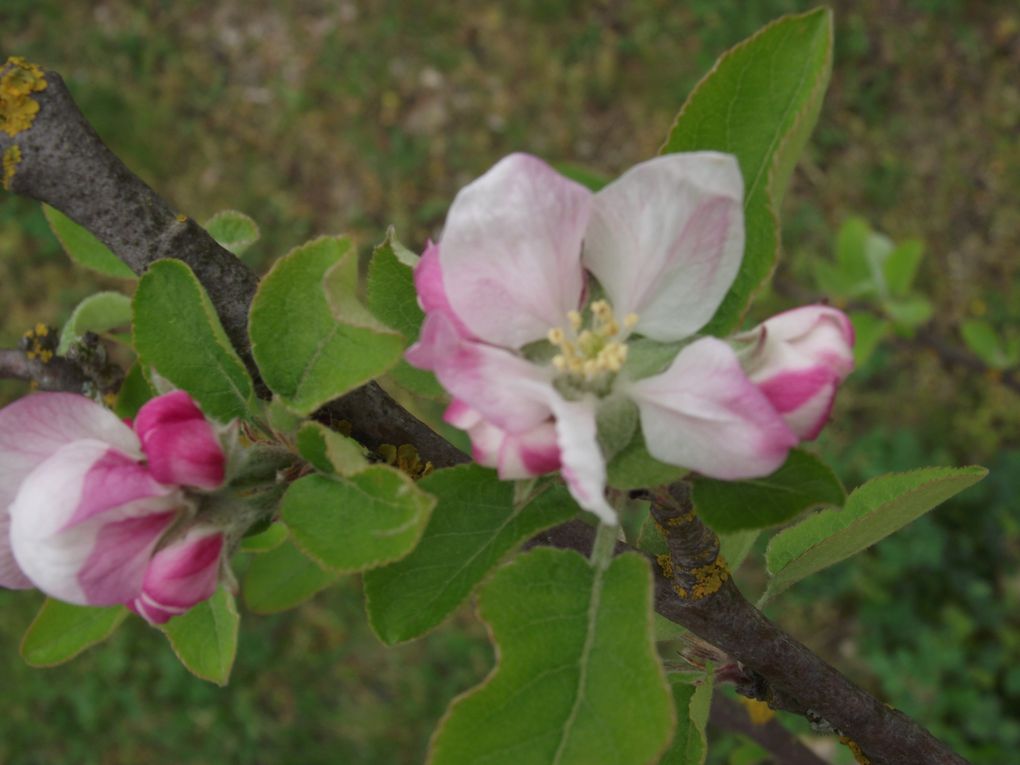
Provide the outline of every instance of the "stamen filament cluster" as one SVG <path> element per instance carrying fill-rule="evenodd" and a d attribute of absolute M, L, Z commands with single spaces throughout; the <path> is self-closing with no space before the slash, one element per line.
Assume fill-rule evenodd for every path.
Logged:
<path fill-rule="evenodd" d="M 591 328 L 583 328 L 583 315 L 575 310 L 568 312 L 569 334 L 561 328 L 550 329 L 547 337 L 550 343 L 561 351 L 551 361 L 557 371 L 591 382 L 605 373 L 615 374 L 620 371 L 627 358 L 627 345 L 617 337 L 621 334 L 621 326 L 608 302 L 604 300 L 596 300 L 589 306 L 592 315 Z M 632 313 L 623 318 L 623 327 L 629 331 L 637 324 L 638 316 Z"/>

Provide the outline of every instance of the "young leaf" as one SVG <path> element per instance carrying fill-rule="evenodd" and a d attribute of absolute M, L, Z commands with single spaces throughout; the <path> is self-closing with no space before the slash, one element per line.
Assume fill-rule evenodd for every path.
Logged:
<path fill-rule="evenodd" d="M 300 479 L 289 487 L 281 503 L 282 518 L 290 529 L 295 544 L 307 555 L 327 569 L 341 573 L 361 571 L 397 560 L 408 554 L 417 545 L 436 500 L 422 491 L 405 475 L 387 466 L 373 465 L 349 477 L 312 475 Z"/>
<path fill-rule="evenodd" d="M 259 227 L 254 220 L 245 214 L 235 210 L 225 210 L 217 213 L 203 224 L 206 231 L 223 247 L 235 255 L 240 256 L 253 244 L 257 241 L 260 235 Z"/>
<path fill-rule="evenodd" d="M 905 473 L 889 474 L 873 479 L 854 490 L 847 499 L 844 508 L 824 510 L 777 534 L 769 543 L 766 554 L 767 567 L 771 578 L 763 601 L 770 599 L 798 581 L 822 569 L 840 562 L 867 548 L 983 478 L 988 473 L 984 467 L 971 466 L 962 468 L 926 468 Z"/>
<path fill-rule="evenodd" d="M 864 311 L 850 312 L 849 317 L 853 326 L 855 339 L 854 350 L 855 365 L 858 369 L 865 364 L 883 338 L 888 334 L 890 327 L 888 320 L 882 318 L 872 313 Z"/>
<path fill-rule="evenodd" d="M 211 598 L 195 606 L 185 613 L 170 620 L 163 628 L 177 657 L 188 670 L 198 677 L 221 686 L 227 684 L 236 653 L 239 622 L 239 616 L 233 596 L 222 586 Z"/>
<path fill-rule="evenodd" d="M 136 361 L 128 371 L 117 394 L 117 399 L 113 408 L 118 417 L 125 419 L 133 419 L 139 410 L 145 403 L 156 395 L 146 379 L 140 363 Z"/>
<path fill-rule="evenodd" d="M 249 535 L 242 538 L 240 545 L 240 550 L 245 552 L 262 553 L 272 551 L 284 543 L 289 538 L 289 531 L 283 523 L 273 523 L 263 530 L 253 534 L 249 531 Z"/>
<path fill-rule="evenodd" d="M 102 333 L 118 327 L 130 325 L 132 316 L 131 299 L 127 296 L 117 292 L 100 292 L 85 298 L 74 310 L 62 330 L 59 345 L 57 350 L 58 354 L 65 354 L 70 346 L 88 332 Z"/>
<path fill-rule="evenodd" d="M 668 743 L 673 725 L 672 703 L 651 638 L 651 576 L 645 559 L 630 553 L 618 557 L 601 573 L 575 552 L 543 548 L 520 556 L 495 574 L 479 596 L 479 614 L 489 625 L 500 662 L 481 685 L 453 701 L 432 740 L 429 765 L 521 765 L 591 765 L 653 762 Z"/>
<path fill-rule="evenodd" d="M 960 328 L 961 334 L 968 348 L 976 354 L 985 364 L 994 369 L 1001 369 L 1009 367 L 1013 361 L 1003 349 L 997 332 L 988 322 L 978 319 L 968 319 L 963 322 Z"/>
<path fill-rule="evenodd" d="M 207 415 L 221 421 L 250 417 L 250 406 L 253 400 L 253 385 L 244 365 L 231 345 L 203 288 L 185 263 L 168 259 L 155 262 L 141 278 L 134 300 L 134 337 L 136 349 L 143 362 L 172 383 L 192 395 Z"/>
<path fill-rule="evenodd" d="M 710 73 L 695 88 L 681 110 L 661 153 L 706 150 L 716 150 L 736 155 L 745 180 L 745 204 L 746 248 L 741 268 L 729 292 L 706 331 L 716 334 L 727 334 L 735 328 L 754 293 L 773 272 L 780 245 L 778 210 L 792 170 L 815 124 L 831 72 L 833 42 L 831 10 L 823 8 L 781 18 L 722 55 Z"/>
<path fill-rule="evenodd" d="M 109 637 L 123 621 L 129 611 L 121 606 L 103 608 L 74 605 L 51 599 L 47 599 L 26 632 L 21 643 L 20 652 L 25 662 L 34 667 L 51 667 L 69 661 L 85 650 Z"/>
<path fill-rule="evenodd" d="M 668 675 L 678 721 L 672 744 L 661 761 L 661 765 L 703 765 L 707 756 L 708 746 L 706 730 L 713 693 L 714 673 L 707 673 L 698 685 L 692 683 L 690 677 L 679 674 Z"/>
<path fill-rule="evenodd" d="M 515 506 L 513 483 L 498 480 L 494 471 L 475 465 L 465 465 L 433 473 L 420 481 L 418 486 L 436 497 L 437 503 L 420 542 L 411 554 L 394 564 L 367 572 L 364 577 L 367 612 L 373 628 L 383 642 L 393 644 L 418 637 L 439 624 L 467 598 L 477 584 L 513 547 L 542 530 L 568 520 L 576 511 L 576 507 L 563 487 L 550 487 L 522 506 Z"/>
<path fill-rule="evenodd" d="M 399 259 L 396 249 L 399 245 L 391 228 L 384 242 L 374 249 L 369 266 L 366 290 L 366 299 L 368 307 L 379 320 L 401 333 L 405 340 L 405 347 L 418 339 L 424 314 L 417 302 L 417 294 L 414 286 L 412 268 Z M 395 381 L 409 390 L 420 395 L 436 398 L 446 394 L 431 372 L 417 369 L 402 360 L 389 372 Z"/>
<path fill-rule="evenodd" d="M 347 312 L 337 317 L 326 294 L 326 277 L 337 265 L 356 264 L 357 254 L 349 239 L 322 237 L 296 249 L 277 261 L 260 285 L 251 309 L 250 322 L 252 352 L 267 385 L 298 413 L 307 415 L 323 404 L 383 373 L 398 360 L 404 344 L 399 335 L 368 323 L 365 316 L 357 310 L 354 295 L 334 296 L 333 304 L 342 303 Z"/>
<path fill-rule="evenodd" d="M 302 554 L 291 542 L 287 541 L 266 552 L 253 556 L 244 577 L 241 589 L 246 607 L 254 613 L 265 614 L 274 613 L 290 609 L 302 603 L 337 580 L 340 575 L 325 570 Z"/>
<path fill-rule="evenodd" d="M 909 292 L 912 285 L 923 254 L 923 243 L 919 240 L 906 240 L 895 247 L 889 254 L 883 265 L 883 271 L 884 279 L 890 295 L 897 297 L 905 297 Z"/>
<path fill-rule="evenodd" d="M 627 446 L 616 454 L 607 466 L 607 484 L 617 489 L 629 490 L 659 486 L 675 481 L 687 473 L 687 469 L 658 461 L 648 453 L 643 436 L 638 428 Z"/>
<path fill-rule="evenodd" d="M 316 422 L 305 422 L 297 435 L 296 444 L 301 455 L 320 472 L 348 476 L 358 472 L 368 465 L 365 448 L 353 440 Z"/>
<path fill-rule="evenodd" d="M 136 275 L 131 269 L 88 231 L 57 210 L 44 204 L 43 211 L 51 229 L 70 258 L 80 265 L 105 275 L 113 277 L 135 279 Z"/>
<path fill-rule="evenodd" d="M 888 299 L 883 302 L 883 306 L 886 312 L 892 320 L 896 329 L 901 333 L 911 337 L 914 330 L 929 320 L 933 312 L 933 306 L 928 299 L 920 295 L 914 295 L 903 298 L 897 299 Z"/>
<path fill-rule="evenodd" d="M 734 481 L 723 481 L 702 477 L 695 479 L 693 498 L 698 515 L 717 532 L 731 532 L 746 529 L 759 529 L 784 523 L 807 509 L 824 505 L 842 506 L 846 492 L 830 467 L 809 453 L 796 449 L 791 451 L 785 463 L 771 475 L 762 478 Z"/>

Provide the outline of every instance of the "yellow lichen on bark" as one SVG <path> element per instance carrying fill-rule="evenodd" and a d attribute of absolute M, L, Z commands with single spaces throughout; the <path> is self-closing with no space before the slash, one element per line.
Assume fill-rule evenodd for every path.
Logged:
<path fill-rule="evenodd" d="M 13 145 L 3 152 L 2 159 L 2 183 L 3 189 L 9 191 L 16 172 L 18 163 L 21 161 L 21 150 L 17 145 Z"/>
<path fill-rule="evenodd" d="M 839 739 L 841 743 L 845 745 L 849 749 L 855 760 L 860 765 L 871 765 L 871 761 L 863 752 L 858 744 L 846 736 L 841 736 Z"/>
<path fill-rule="evenodd" d="M 738 699 L 745 709 L 752 724 L 758 726 L 763 725 L 774 717 L 775 713 L 766 702 L 741 696 Z"/>
<path fill-rule="evenodd" d="M 689 590 L 675 583 L 673 588 L 680 598 L 687 600 L 700 600 L 717 592 L 723 585 L 729 577 L 729 570 L 723 557 L 719 555 L 712 563 L 698 568 L 686 569 L 686 573 L 694 577 L 694 584 Z"/>
<path fill-rule="evenodd" d="M 41 68 L 20 57 L 10 57 L 3 66 L 3 74 L 0 78 L 0 129 L 12 137 L 30 128 L 39 110 L 39 103 L 32 97 L 33 93 L 44 90 L 47 86 L 45 76 Z M 5 152 L 5 180 L 7 165 Z"/>

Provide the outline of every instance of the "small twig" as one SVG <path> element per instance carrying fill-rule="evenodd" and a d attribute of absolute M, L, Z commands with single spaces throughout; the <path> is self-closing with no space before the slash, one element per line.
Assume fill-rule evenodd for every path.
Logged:
<path fill-rule="evenodd" d="M 32 358 L 22 349 L 0 349 L 0 378 L 22 380 L 36 383 L 39 390 L 50 391 L 60 391 L 82 393 L 91 380 L 74 361 L 61 357 L 53 357 L 47 363 L 38 358 Z"/>
<path fill-rule="evenodd" d="M 746 711 L 739 705 L 723 694 L 718 692 L 713 695 L 710 714 L 710 723 L 726 730 L 746 736 L 767 750 L 779 765 L 826 765 L 825 761 L 807 747 L 783 725 L 774 719 L 759 724 L 752 721 Z"/>

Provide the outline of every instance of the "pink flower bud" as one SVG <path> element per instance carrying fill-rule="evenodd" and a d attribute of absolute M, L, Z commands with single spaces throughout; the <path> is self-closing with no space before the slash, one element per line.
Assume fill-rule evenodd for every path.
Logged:
<path fill-rule="evenodd" d="M 152 624 L 162 624 L 212 596 L 215 592 L 219 581 L 220 559 L 224 544 L 223 534 L 216 528 L 206 525 L 197 525 L 189 530 L 184 536 L 158 551 L 151 559 L 145 572 L 140 595 L 127 605 Z"/>
<path fill-rule="evenodd" d="M 186 392 L 178 390 L 152 399 L 140 409 L 134 422 L 134 428 L 149 464 L 149 471 L 159 482 L 170 485 L 181 485 L 211 490 L 223 484 L 225 470 L 225 458 L 223 450 L 211 425 L 194 402 Z"/>
<path fill-rule="evenodd" d="M 793 432 L 802 440 L 814 440 L 828 419 L 838 385 L 852 372 L 854 333 L 849 319 L 839 310 L 824 305 L 812 305 L 792 310 L 776 315 L 737 339 L 754 342 L 754 347 L 743 355 L 742 362 L 749 377 L 765 395 Z"/>
<path fill-rule="evenodd" d="M 54 598 L 83 605 L 134 604 L 143 598 L 146 618 L 159 622 L 209 596 L 215 588 L 223 537 L 217 532 L 193 532 L 152 556 L 189 504 L 178 482 L 213 488 L 222 482 L 224 457 L 211 426 L 186 394 L 179 392 L 159 397 L 143 407 L 136 422 L 138 434 L 107 409 L 85 397 L 61 392 L 30 395 L 0 410 L 0 586 L 14 588 L 36 587 Z"/>

